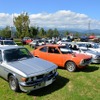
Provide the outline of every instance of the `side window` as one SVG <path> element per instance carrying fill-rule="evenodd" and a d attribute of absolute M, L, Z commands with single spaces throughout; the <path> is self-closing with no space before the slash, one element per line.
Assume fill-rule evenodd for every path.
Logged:
<path fill-rule="evenodd" d="M 0 61 L 2 61 L 2 53 L 0 49 Z"/>
<path fill-rule="evenodd" d="M 45 52 L 47 52 L 47 47 L 44 47 L 40 49 L 40 51 Z"/>
<path fill-rule="evenodd" d="M 73 45 L 72 50 L 79 50 L 77 46 L 78 45 Z"/>
<path fill-rule="evenodd" d="M 59 53 L 58 49 L 53 47 L 49 47 L 48 49 L 48 53 L 52 53 L 59 54 Z"/>
<path fill-rule="evenodd" d="M 3 45 L 3 41 L 1 41 L 1 45 Z"/>
<path fill-rule="evenodd" d="M 59 54 L 60 53 L 57 48 L 55 48 L 54 53 Z"/>
<path fill-rule="evenodd" d="M 48 49 L 48 53 L 54 53 L 54 48 L 53 47 L 49 47 Z"/>

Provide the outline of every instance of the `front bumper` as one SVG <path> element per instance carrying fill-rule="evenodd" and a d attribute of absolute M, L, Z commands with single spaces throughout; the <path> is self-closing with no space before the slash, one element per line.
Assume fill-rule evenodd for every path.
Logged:
<path fill-rule="evenodd" d="M 94 59 L 93 58 L 92 63 L 95 63 L 100 64 L 100 59 Z"/>
<path fill-rule="evenodd" d="M 27 92 L 41 88 L 47 86 L 51 84 L 55 81 L 57 75 L 58 75 L 57 71 L 53 76 L 54 77 L 47 76 L 49 77 L 44 77 L 44 78 L 38 81 L 29 83 L 28 84 L 24 82 L 20 82 L 19 85 L 21 90 L 25 92 Z"/>
<path fill-rule="evenodd" d="M 90 64 L 91 63 L 92 63 L 93 58 L 88 58 L 90 59 L 85 59 L 83 63 L 81 60 L 80 66 L 84 67 Z"/>

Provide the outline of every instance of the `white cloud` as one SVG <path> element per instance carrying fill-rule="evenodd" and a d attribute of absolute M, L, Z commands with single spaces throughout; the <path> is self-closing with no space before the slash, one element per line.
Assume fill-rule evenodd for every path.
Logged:
<path fill-rule="evenodd" d="M 84 14 L 78 13 L 73 12 L 69 10 L 68 11 L 66 10 L 61 10 L 59 11 L 58 11 L 54 13 L 43 13 L 33 14 L 29 15 L 30 21 L 30 25 L 33 26 L 43 27 L 54 28 L 67 28 L 65 29 L 71 28 L 78 29 L 76 28 L 81 29 L 88 29 L 89 23 L 90 21 L 90 28 L 93 29 L 100 29 L 100 21 L 95 19 L 93 19 L 88 16 Z M 0 26 L 8 26 L 6 25 L 12 26 L 13 24 L 13 16 L 17 16 L 20 15 L 15 13 L 11 15 L 10 14 L 0 13 Z"/>

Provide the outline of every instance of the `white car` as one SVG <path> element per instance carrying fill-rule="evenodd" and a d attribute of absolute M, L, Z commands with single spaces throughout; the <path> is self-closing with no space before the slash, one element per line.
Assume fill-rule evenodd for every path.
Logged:
<path fill-rule="evenodd" d="M 14 46 L 19 46 L 12 40 L 0 40 L 0 47 L 3 46 L 9 46 L 13 45 Z"/>
<path fill-rule="evenodd" d="M 49 41 L 48 40 L 36 39 L 38 40 L 34 40 L 31 42 L 29 44 L 30 47 L 35 48 L 42 45 L 49 44 Z"/>
<path fill-rule="evenodd" d="M 73 45 L 69 44 L 70 49 L 74 52 L 79 53 L 81 53 L 92 56 L 92 63 L 100 63 L 100 52 L 94 51 L 88 48 L 84 47 L 79 48 L 79 46 L 77 44 L 73 43 L 71 44 Z"/>
<path fill-rule="evenodd" d="M 33 48 L 40 45 L 38 41 L 39 40 L 33 40 L 33 41 L 29 43 L 29 45 L 32 49 Z"/>
<path fill-rule="evenodd" d="M 91 50 L 96 52 L 100 52 L 100 45 L 96 43 L 92 42 L 77 42 L 77 44 L 79 47 L 80 48 L 86 47 L 87 48 Z"/>

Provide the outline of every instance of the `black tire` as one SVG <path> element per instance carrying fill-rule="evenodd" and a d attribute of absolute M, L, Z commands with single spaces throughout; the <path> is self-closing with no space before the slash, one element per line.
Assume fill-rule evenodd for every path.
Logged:
<path fill-rule="evenodd" d="M 68 61 L 65 66 L 68 71 L 70 72 L 74 72 L 76 69 L 76 64 L 74 62 L 70 61 Z"/>
<path fill-rule="evenodd" d="M 12 90 L 16 92 L 19 92 L 20 90 L 19 86 L 18 81 L 15 76 L 11 75 L 9 78 L 9 85 L 11 89 Z"/>

